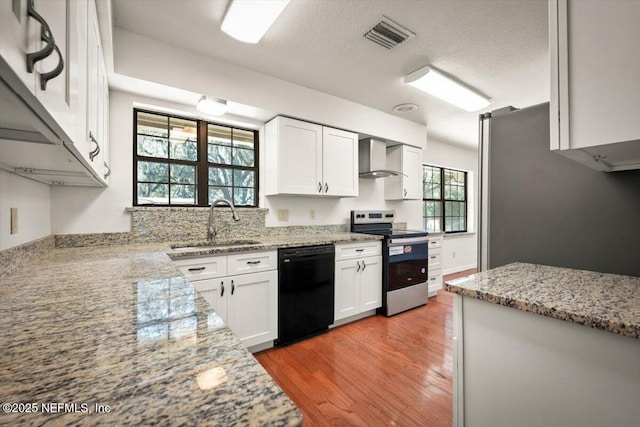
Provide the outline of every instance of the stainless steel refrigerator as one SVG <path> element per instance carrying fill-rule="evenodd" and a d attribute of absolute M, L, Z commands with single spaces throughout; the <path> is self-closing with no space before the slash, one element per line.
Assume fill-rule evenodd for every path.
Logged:
<path fill-rule="evenodd" d="M 481 271 L 518 261 L 636 276 L 640 276 L 640 170 L 607 173 L 594 170 L 550 150 L 549 133 L 549 103 L 521 109 L 505 108 L 480 116 L 480 161 L 478 264 Z"/>

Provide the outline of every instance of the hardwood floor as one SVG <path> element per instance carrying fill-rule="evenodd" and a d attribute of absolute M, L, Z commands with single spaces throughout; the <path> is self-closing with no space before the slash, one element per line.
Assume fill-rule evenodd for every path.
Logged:
<path fill-rule="evenodd" d="M 283 348 L 275 348 L 255 354 L 257 359 L 303 412 L 303 426 L 425 426 L 444 427 L 452 425 L 452 308 L 453 294 L 440 290 L 437 296 L 430 299 L 427 305 L 388 318 L 378 315 L 335 328 L 324 334 Z M 470 270 L 445 277 L 445 281 L 476 272 Z"/>

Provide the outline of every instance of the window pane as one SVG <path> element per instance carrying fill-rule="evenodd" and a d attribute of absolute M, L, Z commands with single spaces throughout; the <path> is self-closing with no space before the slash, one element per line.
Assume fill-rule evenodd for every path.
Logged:
<path fill-rule="evenodd" d="M 254 172 L 247 170 L 234 170 L 234 181 L 233 183 L 235 187 L 254 187 Z"/>
<path fill-rule="evenodd" d="M 232 175 L 233 169 L 222 168 L 214 167 L 209 167 L 209 184 L 211 185 L 232 186 Z"/>
<path fill-rule="evenodd" d="M 153 162 L 138 162 L 138 182 L 147 182 L 168 183 L 168 164 Z"/>
<path fill-rule="evenodd" d="M 232 187 L 221 187 L 209 186 L 209 204 L 218 199 L 223 198 L 231 200 Z"/>
<path fill-rule="evenodd" d="M 171 184 L 171 204 L 196 204 L 196 194 L 195 185 L 181 185 Z"/>
<path fill-rule="evenodd" d="M 233 143 L 234 147 L 249 149 L 254 149 L 254 132 L 238 129 L 233 129 Z"/>
<path fill-rule="evenodd" d="M 233 202 L 236 206 L 249 205 L 254 204 L 254 189 L 250 188 L 234 188 L 234 195 Z"/>
<path fill-rule="evenodd" d="M 173 159 L 195 161 L 197 161 L 198 157 L 197 148 L 197 141 L 188 139 L 186 140 L 182 140 L 170 139 L 170 157 Z"/>
<path fill-rule="evenodd" d="M 234 146 L 233 153 L 233 164 L 236 165 L 251 167 L 254 166 L 254 150 L 235 148 Z"/>
<path fill-rule="evenodd" d="M 208 130 L 207 143 L 212 144 L 231 146 L 231 128 L 227 127 L 208 124 Z"/>
<path fill-rule="evenodd" d="M 138 193 L 138 204 L 168 204 L 169 200 L 168 196 L 169 192 L 169 188 L 168 184 L 153 184 L 155 183 L 147 184 L 143 183 L 137 185 Z"/>
<path fill-rule="evenodd" d="M 162 158 L 167 158 L 168 148 L 168 142 L 166 138 L 162 138 L 158 137 L 143 135 L 137 135 L 137 154 L 141 156 L 155 157 Z"/>
<path fill-rule="evenodd" d="M 227 164 L 231 164 L 231 154 L 232 150 L 230 146 L 225 146 L 213 144 L 208 144 L 208 162 L 212 163 Z"/>
<path fill-rule="evenodd" d="M 170 167 L 171 179 L 171 183 L 186 184 L 195 184 L 196 168 L 195 166 L 173 164 Z"/>
<path fill-rule="evenodd" d="M 137 112 L 137 134 L 143 134 L 164 137 L 168 137 L 168 117 L 159 115 L 141 112 Z"/>

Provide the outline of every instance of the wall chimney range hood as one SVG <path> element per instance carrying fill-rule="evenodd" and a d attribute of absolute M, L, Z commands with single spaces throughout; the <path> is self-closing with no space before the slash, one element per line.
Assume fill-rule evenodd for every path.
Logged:
<path fill-rule="evenodd" d="M 371 138 L 367 138 L 359 141 L 359 177 L 362 178 L 373 179 L 391 177 L 400 175 L 404 175 L 399 172 L 386 169 L 386 145 L 384 141 Z"/>

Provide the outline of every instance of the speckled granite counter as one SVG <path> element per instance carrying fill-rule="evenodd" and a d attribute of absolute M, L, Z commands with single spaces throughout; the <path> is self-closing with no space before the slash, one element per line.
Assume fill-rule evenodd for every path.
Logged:
<path fill-rule="evenodd" d="M 167 242 L 74 248 L 52 249 L 0 279 L 0 402 L 5 403 L 34 403 L 38 405 L 8 409 L 37 409 L 37 413 L 0 413 L 0 425 L 225 425 L 301 425 L 301 413 L 199 294 L 177 271 L 167 254 L 172 252 Z M 332 235 L 303 235 L 263 239 L 249 250 L 264 250 L 282 247 L 378 239 L 378 237 L 347 233 Z M 97 405 L 109 406 L 109 413 L 98 413 Z M 222 253 L 239 249 L 214 249 L 206 253 Z M 194 256 L 194 252 L 187 251 L 178 256 Z"/>
<path fill-rule="evenodd" d="M 505 266 L 446 282 L 445 289 L 451 292 L 513 308 L 579 324 L 634 338 L 640 338 L 640 278 L 524 263 L 515 263 Z"/>
<path fill-rule="evenodd" d="M 0 413 L 0 425 L 227 425 L 300 425 L 302 414 L 189 283 L 178 274 L 166 254 L 167 244 L 151 244 L 54 250 L 2 280 L 0 288 L 0 343 L 0 401 L 7 402 L 37 403 L 38 413 Z M 50 402 L 75 403 L 78 413 L 41 413 Z M 94 412 L 96 404 L 110 406 L 110 413 L 82 413 L 83 409 Z"/>

